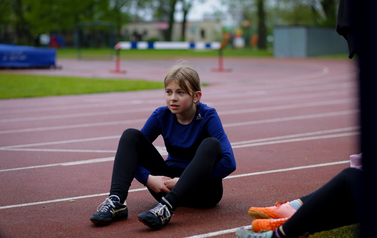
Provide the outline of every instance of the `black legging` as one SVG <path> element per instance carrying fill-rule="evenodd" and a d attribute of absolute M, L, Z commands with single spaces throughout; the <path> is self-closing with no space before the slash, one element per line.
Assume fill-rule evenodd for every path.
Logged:
<path fill-rule="evenodd" d="M 361 196 L 362 174 L 360 170 L 353 168 L 347 168 L 340 173 L 322 187 L 304 198 L 303 204 L 291 218 L 287 222 L 283 224 L 283 229 L 287 237 L 295 238 L 307 232 L 312 233 L 328 230 L 360 222 L 361 218 L 361 212 L 362 200 Z"/>
<path fill-rule="evenodd" d="M 138 164 L 147 169 L 153 175 L 162 175 L 173 178 L 180 177 L 177 183 L 169 193 L 156 193 L 148 189 L 159 203 L 163 195 L 171 203 L 174 209 L 179 206 L 194 207 L 210 207 L 214 206 L 221 200 L 223 193 L 222 180 L 209 178 L 216 162 L 222 158 L 222 150 L 220 142 L 215 138 L 210 137 L 203 140 L 199 146 L 193 159 L 186 168 L 182 168 L 167 166 L 163 158 L 150 141 L 139 130 L 133 129 L 126 129 L 123 133 L 120 139 L 114 162 L 110 194 L 119 196 L 122 203 L 127 198 L 130 185 L 135 176 Z"/>

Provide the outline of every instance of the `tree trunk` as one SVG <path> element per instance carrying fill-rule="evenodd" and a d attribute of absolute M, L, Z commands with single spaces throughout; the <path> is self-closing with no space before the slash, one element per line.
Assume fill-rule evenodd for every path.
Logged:
<path fill-rule="evenodd" d="M 24 10 L 23 12 L 24 7 L 23 2 L 22 0 L 17 0 L 13 2 L 13 10 L 14 10 L 17 21 L 16 28 L 16 32 L 17 38 L 18 38 L 16 43 L 21 44 L 30 44 L 31 42 L 30 38 L 30 34 L 27 28 L 28 28 L 27 25 L 24 15 Z"/>
<path fill-rule="evenodd" d="M 184 9 L 183 12 L 183 18 L 181 32 L 181 40 L 184 41 L 186 40 L 186 28 L 187 18 L 188 10 Z"/>
<path fill-rule="evenodd" d="M 259 37 L 258 42 L 258 49 L 266 49 L 266 38 L 267 32 L 265 22 L 265 15 L 264 4 L 264 0 L 257 0 L 258 16 L 258 33 Z"/>
<path fill-rule="evenodd" d="M 172 37 L 173 27 L 175 20 L 174 21 L 175 6 L 177 2 L 177 0 L 171 0 L 169 1 L 170 5 L 169 20 L 169 25 L 167 31 L 167 41 L 172 41 Z"/>

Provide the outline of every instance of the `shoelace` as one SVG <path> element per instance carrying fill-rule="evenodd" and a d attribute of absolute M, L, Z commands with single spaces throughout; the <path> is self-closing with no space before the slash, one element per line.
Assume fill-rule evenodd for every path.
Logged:
<path fill-rule="evenodd" d="M 150 210 L 150 212 L 157 216 L 163 216 L 161 217 L 165 216 L 167 218 L 171 216 L 171 214 L 167 206 L 160 203 L 159 205 L 154 208 Z"/>
<path fill-rule="evenodd" d="M 275 203 L 275 206 L 278 207 L 290 201 L 288 200 L 287 200 L 284 202 L 279 201 Z"/>
<path fill-rule="evenodd" d="M 105 212 L 110 209 L 112 209 L 112 211 L 115 207 L 114 203 L 113 202 L 110 198 L 111 197 L 107 198 L 106 199 L 106 200 L 100 204 L 97 208 L 97 211 Z"/>

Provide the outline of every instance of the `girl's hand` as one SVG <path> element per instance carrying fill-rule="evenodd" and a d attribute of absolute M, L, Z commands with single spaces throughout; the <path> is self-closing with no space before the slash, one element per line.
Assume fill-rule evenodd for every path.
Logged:
<path fill-rule="evenodd" d="M 180 177 L 176 177 L 172 179 L 170 179 L 165 181 L 165 184 L 168 189 L 172 190 L 176 183 L 178 182 L 179 178 Z"/>
<path fill-rule="evenodd" d="M 171 180 L 171 178 L 164 176 L 154 176 L 150 174 L 148 177 L 146 184 L 150 189 L 157 193 L 166 192 L 164 193 L 169 193 L 170 191 L 170 190 L 165 184 L 165 183 L 167 180 Z"/>

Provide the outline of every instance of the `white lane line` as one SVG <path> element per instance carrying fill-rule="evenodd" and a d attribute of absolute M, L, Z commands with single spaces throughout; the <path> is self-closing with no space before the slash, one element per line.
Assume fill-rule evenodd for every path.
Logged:
<path fill-rule="evenodd" d="M 328 117 L 348 115 L 358 113 L 358 110 L 349 110 L 345 111 L 340 111 L 336 112 L 324 113 L 305 115 L 299 116 L 286 117 L 269 119 L 255 120 L 256 121 L 240 122 L 223 124 L 223 127 L 232 127 L 250 125 L 261 124 L 270 123 L 281 122 L 297 120 L 311 119 Z"/>
<path fill-rule="evenodd" d="M 38 121 L 42 120 L 59 119 L 66 118 L 85 117 L 107 115 L 122 114 L 126 114 L 140 112 L 151 112 L 156 108 L 148 108 L 142 107 L 144 108 L 134 109 L 106 111 L 97 112 L 83 113 L 70 114 L 58 115 L 45 116 L 31 117 L 11 118 L 5 119 L 0 119 L 0 123 L 11 122 L 28 121 L 32 121 L 36 120 Z M 304 99 L 313 98 L 317 98 L 317 97 L 321 98 L 329 96 L 343 95 L 346 94 L 342 91 L 340 92 L 319 93 L 308 94 L 302 95 L 298 97 L 296 96 L 289 96 L 279 97 L 275 99 L 270 97 L 268 98 L 244 100 L 242 102 L 245 104 L 254 104 L 263 102 L 278 101 L 280 102 L 284 100 L 288 100 L 295 99 L 299 98 L 300 100 Z M 229 100 L 223 103 L 218 102 L 212 103 L 209 101 L 204 103 L 210 105 L 218 104 L 223 105 L 230 105 L 239 104 L 239 100 L 229 101 Z"/>
<path fill-rule="evenodd" d="M 335 165 L 351 163 L 350 162 L 349 160 L 344 160 L 346 161 L 341 161 L 325 163 L 311 165 L 294 167 L 289 168 L 272 170 L 266 171 L 256 172 L 243 174 L 233 175 L 227 177 L 224 179 L 228 179 L 237 178 L 246 177 L 250 176 L 267 174 L 274 173 L 284 172 L 297 170 L 313 168 L 323 167 Z"/>
<path fill-rule="evenodd" d="M 95 141 L 102 140 L 115 139 L 119 139 L 120 137 L 120 135 L 116 135 L 118 136 L 112 136 L 100 137 L 81 139 L 76 139 L 60 141 L 51 142 L 33 143 L 30 144 L 16 145 L 1 147 L 0 146 L 0 150 L 5 150 L 15 148 L 27 147 L 40 146 L 52 145 L 65 144 L 82 142 Z"/>
<path fill-rule="evenodd" d="M 117 151 L 113 150 L 92 150 L 74 149 L 46 149 L 42 148 L 38 149 L 28 148 L 7 148 L 3 149 L 0 149 L 1 150 L 11 151 L 28 152 L 55 152 L 74 153 L 114 153 Z"/>
<path fill-rule="evenodd" d="M 293 95 L 275 96 L 277 97 L 272 96 L 260 98 L 242 99 L 242 103 L 247 105 L 254 104 L 258 104 L 266 102 L 280 102 L 288 100 L 299 100 L 308 99 L 321 98 L 335 96 L 346 96 L 350 94 L 342 90 L 340 91 L 333 91 L 322 93 L 315 93 L 299 95 Z M 237 99 L 222 101 L 215 101 L 213 102 L 205 100 L 204 104 L 210 104 L 211 106 L 220 105 L 218 106 L 231 105 L 238 105 L 240 102 L 240 98 L 236 96 L 240 94 L 238 93 L 233 96 L 238 98 L 235 98 Z"/>
<path fill-rule="evenodd" d="M 104 162 L 113 161 L 114 159 L 114 157 L 105 157 L 107 158 L 102 158 L 86 160 L 83 160 L 71 162 L 58 163 L 41 165 L 32 166 L 15 168 L 7 169 L 1 169 L 0 172 L 6 172 L 22 170 L 31 169 L 44 168 L 49 167 L 62 166 L 66 166 L 84 164 L 89 164 L 93 163 Z"/>
<path fill-rule="evenodd" d="M 293 104 L 283 105 L 268 107 L 245 109 L 239 110 L 241 109 L 226 111 L 221 111 L 217 113 L 220 115 L 237 114 L 246 113 L 261 112 L 279 110 L 291 109 L 305 107 L 311 107 L 333 105 L 351 103 L 356 102 L 356 99 L 338 99 L 336 100 L 324 101 L 308 102 L 310 103 Z"/>
<path fill-rule="evenodd" d="M 223 127 L 231 127 L 249 125 L 268 123 L 282 122 L 286 121 L 299 120 L 328 117 L 340 116 L 358 113 L 358 110 L 347 110 L 343 111 L 334 112 L 313 114 L 297 116 L 277 118 L 243 122 L 231 123 L 223 124 Z M 91 127 L 102 126 L 109 126 L 126 124 L 131 123 L 136 123 L 145 122 L 145 119 L 138 119 L 134 120 L 128 120 L 107 122 L 95 123 L 89 123 L 72 125 L 62 126 L 43 127 L 23 129 L 8 130 L 0 131 L 0 134 L 20 133 L 41 131 L 58 130 L 70 129 Z"/>
<path fill-rule="evenodd" d="M 303 133 L 280 136 L 265 138 L 251 140 L 245 141 L 235 142 L 231 143 L 232 147 L 247 144 L 251 144 L 263 142 L 274 141 L 278 140 L 295 138 L 302 137 L 319 135 L 335 133 L 351 131 L 359 129 L 359 127 L 354 126 L 356 127 L 349 127 L 333 129 L 318 131 Z"/>
<path fill-rule="evenodd" d="M 88 104 L 79 104 L 59 106 L 51 106 L 49 107 L 45 105 L 39 108 L 35 107 L 42 104 L 35 105 L 31 105 L 26 109 L 21 109 L 5 110 L 8 108 L 4 108 L 0 112 L 0 114 L 21 113 L 36 112 L 55 111 L 59 111 L 77 109 L 82 109 L 99 108 L 103 107 L 107 108 L 117 106 L 140 104 L 160 104 L 157 94 L 156 96 L 151 96 L 155 99 L 139 100 L 127 100 L 119 101 L 113 100 L 106 102 L 102 103 Z M 339 89 L 340 85 L 344 88 L 352 86 L 353 84 L 346 82 L 342 84 L 336 81 L 342 81 L 344 76 L 338 76 L 334 77 L 328 78 L 323 78 L 327 82 L 327 86 L 323 84 L 320 84 L 321 88 L 321 92 L 319 95 L 327 96 L 327 94 L 323 90 L 335 89 Z M 253 90 L 240 94 L 226 94 L 221 97 L 225 99 L 227 98 L 238 97 L 236 98 L 244 97 L 248 97 L 257 93 Z M 297 93 L 297 89 L 287 88 L 281 88 L 280 86 L 272 85 L 266 89 L 274 90 L 279 92 L 288 93 L 293 92 Z M 214 95 L 209 91 L 206 97 L 209 100 L 213 100 L 213 97 L 218 98 L 218 95 Z M 300 92 L 303 92 L 307 90 L 312 90 L 312 86 L 314 85 L 310 85 L 311 87 L 301 87 Z M 266 86 L 263 86 L 263 91 L 256 94 L 265 94 Z M 307 95 L 305 94 L 296 96 L 296 98 Z M 231 87 L 236 90 L 240 88 L 240 87 Z M 318 83 L 314 84 L 318 86 Z M 310 81 L 311 84 L 314 82 Z M 331 82 L 330 85 L 328 82 Z M 346 77 L 349 75 L 345 75 Z M 241 87 L 243 89 L 245 87 Z M 331 79 L 331 81 L 328 80 Z M 215 101 L 218 102 L 218 100 Z"/>
<path fill-rule="evenodd" d="M 15 118 L 3 119 L 0 120 L 0 123 L 10 122 L 31 121 L 52 120 L 67 118 L 85 117 L 96 116 L 106 115 L 125 114 L 133 114 L 139 112 L 153 112 L 153 109 L 147 108 L 141 108 L 143 109 L 127 110 L 123 110 L 103 111 L 99 112 L 83 113 L 69 114 L 48 116 L 28 117 Z"/>
<path fill-rule="evenodd" d="M 222 235 L 224 234 L 235 233 L 238 228 L 244 227 L 246 229 L 250 229 L 253 227 L 250 225 L 245 225 L 247 226 L 243 226 L 235 228 L 228 229 L 214 232 L 212 232 L 204 234 L 197 235 L 186 237 L 184 238 L 201 238 L 212 237 Z"/>
<path fill-rule="evenodd" d="M 29 105 L 33 108 L 23 109 L 18 109 L 7 111 L 1 110 L 0 115 L 3 114 L 8 113 L 6 114 L 13 113 L 27 113 L 31 112 L 33 113 L 37 112 L 54 111 L 72 110 L 79 109 L 85 109 L 98 108 L 105 107 L 105 108 L 117 106 L 124 106 L 136 104 L 140 104 L 140 101 L 134 100 L 120 100 L 120 102 L 118 97 L 118 101 L 114 100 L 107 102 L 103 103 L 87 104 L 78 104 L 59 106 L 53 106 L 49 107 L 45 106 L 38 108 L 32 106 L 34 105 Z M 146 104 L 159 104 L 159 101 L 154 99 L 150 99 L 152 100 L 144 100 L 143 103 Z M 159 96 L 155 96 L 156 99 Z"/>
<path fill-rule="evenodd" d="M 93 123 L 89 123 L 72 125 L 60 126 L 44 127 L 21 129 L 10 130 L 0 131 L 0 134 L 21 133 L 30 132 L 42 131 L 57 130 L 73 129 L 78 128 L 102 126 L 123 125 L 121 124 L 136 123 L 144 122 L 147 120 L 145 119 L 137 119 L 135 120 L 131 120 L 115 121 L 109 122 Z"/>
<path fill-rule="evenodd" d="M 20 204 L 14 205 L 2 206 L 1 205 L 0 210 L 5 209 L 21 207 L 37 205 L 53 203 L 59 202 L 70 201 L 81 199 L 92 198 L 92 197 L 107 196 L 109 195 L 108 191 L 107 193 L 96 194 L 81 196 L 79 196 L 67 198 L 58 199 L 45 201 L 36 202 Z M 144 191 L 148 189 L 146 188 L 141 188 L 137 189 L 132 189 L 128 191 L 130 192 L 135 192 Z"/>
<path fill-rule="evenodd" d="M 313 140 L 325 139 L 336 138 L 341 137 L 354 136 L 359 134 L 359 132 L 350 132 L 348 133 L 343 133 L 330 135 L 316 136 L 303 138 L 289 139 L 284 140 L 274 141 L 259 143 L 255 143 L 247 144 L 232 146 L 233 149 L 240 148 L 248 147 L 252 147 L 264 145 L 268 145 L 284 143 L 296 142 L 300 142 L 304 141 Z"/>
<path fill-rule="evenodd" d="M 219 231 L 207 233 L 205 234 L 196 235 L 187 237 L 184 238 L 201 238 L 217 236 L 225 234 L 234 233 L 235 233 L 237 229 L 242 228 L 240 227 L 236 227 L 238 228 L 233 228 Z M 246 229 L 250 229 L 253 227 L 250 225 L 246 225 L 248 226 L 241 226 L 244 227 Z"/>
<path fill-rule="evenodd" d="M 322 134 L 326 134 L 356 130 L 359 127 L 346 127 L 348 128 L 343 128 L 327 130 L 305 133 L 295 134 L 283 136 L 274 137 L 258 139 L 238 142 L 231 143 L 232 149 L 247 147 L 260 146 L 272 144 L 285 143 L 312 140 L 324 139 L 340 137 L 356 135 L 359 133 L 357 132 L 352 132 L 336 134 L 326 135 Z M 24 167 L 5 169 L 0 170 L 0 172 L 6 172 L 20 170 L 42 168 L 47 167 L 76 165 L 93 163 L 113 161 L 114 157 L 107 157 L 105 158 L 94 159 L 88 160 L 83 160 L 71 162 L 56 163 L 54 164 L 40 165 Z M 166 147 L 162 146 L 155 146 L 161 155 L 167 155 Z"/>
<path fill-rule="evenodd" d="M 261 174 L 277 173 L 298 170 L 307 169 L 321 167 L 337 165 L 342 164 L 349 163 L 349 160 L 345 160 L 347 161 L 342 161 L 325 163 L 303 166 L 294 167 L 282 169 L 273 170 L 257 172 L 244 174 L 235 175 L 226 177 L 225 179 L 231 179 L 250 176 L 263 175 Z M 0 210 L 3 209 L 8 209 L 12 208 L 29 206 L 45 204 L 51 203 L 68 201 L 73 200 L 83 199 L 108 195 L 108 193 L 99 193 L 101 194 L 96 194 L 81 196 L 67 198 L 59 199 L 44 201 L 28 203 L 11 205 L 4 206 L 0 206 Z M 135 192 L 148 190 L 145 188 L 140 188 L 138 189 L 133 189 L 128 192 Z"/>

